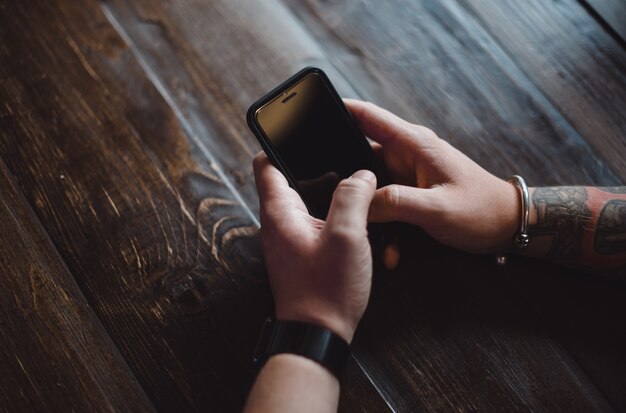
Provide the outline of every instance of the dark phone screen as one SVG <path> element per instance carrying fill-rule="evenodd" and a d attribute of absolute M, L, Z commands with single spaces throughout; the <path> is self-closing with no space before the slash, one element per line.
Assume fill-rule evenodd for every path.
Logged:
<path fill-rule="evenodd" d="M 368 169 L 373 171 L 380 177 L 372 149 L 362 133 L 353 123 L 339 105 L 333 93 L 321 76 L 313 73 L 306 76 L 286 92 L 257 111 L 256 120 L 268 138 L 275 153 L 295 183 L 297 189 L 313 216 L 324 219 L 327 215 L 334 190 L 341 179 L 347 178 L 359 169 Z"/>

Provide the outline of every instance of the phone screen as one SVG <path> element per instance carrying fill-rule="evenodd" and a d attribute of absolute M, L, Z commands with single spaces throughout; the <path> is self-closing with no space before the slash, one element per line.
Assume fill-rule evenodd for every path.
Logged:
<path fill-rule="evenodd" d="M 310 73 L 282 94 L 256 111 L 256 121 L 270 142 L 273 152 L 286 171 L 313 216 L 324 219 L 328 212 L 333 193 L 340 180 L 348 177 L 359 169 L 368 169 L 376 172 L 376 162 L 372 149 L 362 133 L 355 125 L 337 99 L 335 93 L 323 78 L 315 73 Z"/>

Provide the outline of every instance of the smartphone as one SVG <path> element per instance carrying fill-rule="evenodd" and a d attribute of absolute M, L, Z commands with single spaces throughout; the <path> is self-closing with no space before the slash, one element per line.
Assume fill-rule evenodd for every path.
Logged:
<path fill-rule="evenodd" d="M 322 219 L 326 218 L 335 188 L 340 181 L 361 169 L 368 169 L 376 174 L 378 187 L 388 184 L 387 174 L 383 164 L 375 155 L 370 145 L 324 72 L 317 68 L 309 67 L 300 71 L 253 104 L 247 112 L 247 121 L 250 129 L 254 133 L 271 162 L 285 175 L 289 183 L 300 195 L 312 216 Z"/>

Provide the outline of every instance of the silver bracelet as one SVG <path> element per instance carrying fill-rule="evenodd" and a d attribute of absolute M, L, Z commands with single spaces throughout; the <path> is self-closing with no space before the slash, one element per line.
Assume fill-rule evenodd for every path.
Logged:
<path fill-rule="evenodd" d="M 529 219 L 530 201 L 528 186 L 523 178 L 519 175 L 515 175 L 510 177 L 507 181 L 511 183 L 519 189 L 521 197 L 522 216 L 519 230 L 514 239 L 514 245 L 519 248 L 524 248 L 528 246 L 530 240 L 527 232 Z"/>
<path fill-rule="evenodd" d="M 529 219 L 530 201 L 528 186 L 523 178 L 518 175 L 513 175 L 506 181 L 512 183 L 520 192 L 522 215 L 519 230 L 513 239 L 515 247 L 522 249 L 528 246 L 530 239 L 527 232 Z M 507 261 L 506 255 L 496 255 L 496 263 L 501 266 L 505 265 Z"/>

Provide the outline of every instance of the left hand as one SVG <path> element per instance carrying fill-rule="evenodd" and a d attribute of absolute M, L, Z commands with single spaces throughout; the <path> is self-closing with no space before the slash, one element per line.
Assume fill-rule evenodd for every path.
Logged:
<path fill-rule="evenodd" d="M 515 186 L 493 175 L 425 127 L 412 124 L 373 104 L 354 100 L 344 101 L 364 133 L 376 142 L 373 147 L 381 153 L 395 183 L 378 189 L 371 206 L 370 217 L 371 222 L 406 222 L 419 226 L 435 239 L 449 246 L 476 253 L 489 253 L 507 251 L 512 247 L 512 242 L 520 224 L 521 211 L 519 194 Z"/>
<path fill-rule="evenodd" d="M 366 229 L 368 212 L 376 187 L 376 177 L 369 171 L 358 171 L 351 177 L 340 182 L 335 191 L 326 221 L 311 217 L 297 192 L 291 188 L 283 174 L 272 166 L 265 154 L 261 153 L 254 158 L 255 178 L 260 201 L 261 239 L 278 319 L 310 322 L 327 328 L 350 342 L 367 305 L 371 288 L 372 266 L 372 257 Z"/>

